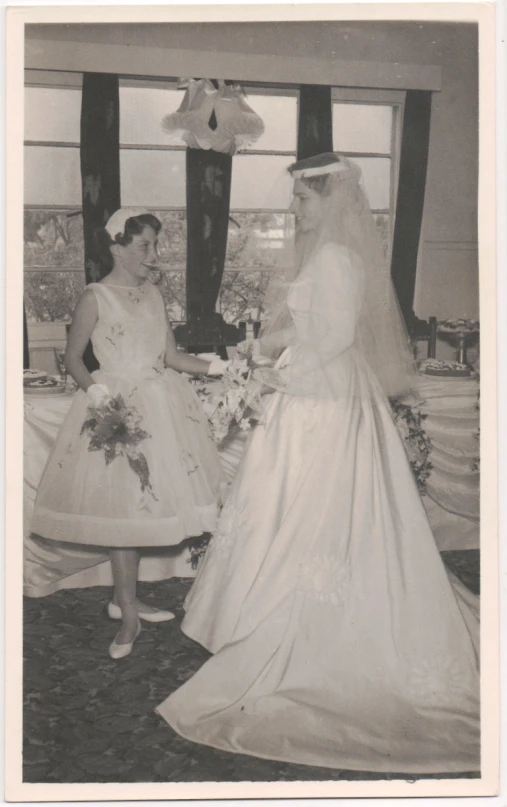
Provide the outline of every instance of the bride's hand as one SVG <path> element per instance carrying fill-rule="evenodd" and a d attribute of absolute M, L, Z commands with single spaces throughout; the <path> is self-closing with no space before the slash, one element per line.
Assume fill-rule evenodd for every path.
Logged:
<path fill-rule="evenodd" d="M 262 389 L 266 388 L 272 392 L 285 386 L 283 375 L 277 370 L 265 367 L 261 367 L 253 371 L 253 378 L 262 383 Z"/>
<path fill-rule="evenodd" d="M 272 367 L 274 364 L 274 360 L 270 359 L 270 358 L 259 355 L 253 357 L 253 362 L 256 367 Z"/>

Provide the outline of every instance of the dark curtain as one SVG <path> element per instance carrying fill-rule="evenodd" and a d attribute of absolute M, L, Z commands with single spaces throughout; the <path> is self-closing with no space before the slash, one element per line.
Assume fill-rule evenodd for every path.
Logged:
<path fill-rule="evenodd" d="M 216 350 L 226 358 L 226 344 L 235 345 L 240 338 L 238 329 L 225 323 L 215 309 L 220 290 L 224 270 L 227 242 L 232 171 L 232 157 L 215 151 L 188 148 L 186 152 L 187 255 L 186 272 L 186 298 L 187 324 L 175 330 L 177 341 L 185 345 L 189 352 L 203 352 Z M 215 129 L 217 124 L 213 111 L 209 122 L 210 128 Z"/>
<path fill-rule="evenodd" d="M 212 345 L 221 336 L 222 323 L 214 312 L 219 293 L 224 269 L 227 243 L 232 169 L 232 157 L 214 151 L 188 148 L 186 154 L 187 206 L 187 263 L 186 278 L 187 324 L 190 343 Z"/>
<path fill-rule="evenodd" d="M 333 151 L 331 87 L 316 85 L 301 85 L 300 89 L 299 108 L 297 154 L 298 160 L 314 156 L 321 153 Z"/>
<path fill-rule="evenodd" d="M 100 280 L 107 272 L 100 258 L 95 240 L 95 229 L 104 226 L 110 216 L 121 206 L 120 197 L 119 109 L 119 79 L 115 74 L 85 73 L 83 77 L 80 154 L 82 185 L 82 205 L 84 240 L 85 274 L 86 283 Z M 90 371 L 99 367 L 89 344 L 84 356 L 85 364 Z"/>
<path fill-rule="evenodd" d="M 431 111 L 431 91 L 407 91 L 406 96 L 402 137 L 399 179 L 391 268 L 393 281 L 398 297 L 401 309 L 409 331 L 414 335 L 425 334 L 428 325 L 417 319 L 413 310 L 413 306 L 419 245 L 423 212 L 427 169 Z"/>
<path fill-rule="evenodd" d="M 30 365 L 29 352 L 29 345 L 27 323 L 25 307 L 23 303 L 23 369 L 29 369 Z"/>

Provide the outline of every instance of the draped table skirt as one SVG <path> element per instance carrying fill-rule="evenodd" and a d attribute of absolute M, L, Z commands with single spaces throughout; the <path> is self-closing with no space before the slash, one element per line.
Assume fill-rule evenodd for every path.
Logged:
<path fill-rule="evenodd" d="M 475 377 L 464 378 L 421 376 L 417 397 L 408 395 L 402 402 L 410 404 L 415 412 L 420 411 L 424 416 L 423 427 L 431 441 L 432 447 L 430 457 L 432 469 L 426 485 L 427 493 L 423 501 L 439 551 L 474 549 L 479 549 L 480 488 L 479 455 L 480 451 L 479 434 L 479 383 Z"/>

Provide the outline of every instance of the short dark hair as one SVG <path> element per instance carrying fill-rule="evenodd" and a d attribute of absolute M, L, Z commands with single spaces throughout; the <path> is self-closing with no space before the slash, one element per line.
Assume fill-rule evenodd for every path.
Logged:
<path fill-rule="evenodd" d="M 155 232 L 158 235 L 162 227 L 160 220 L 151 213 L 144 213 L 139 215 L 133 216 L 126 220 L 123 233 L 118 235 L 113 240 L 105 228 L 98 228 L 95 232 L 95 240 L 102 266 L 104 276 L 112 270 L 114 263 L 111 248 L 114 244 L 118 244 L 122 246 L 126 246 L 132 242 L 134 236 L 141 234 L 146 226 L 150 226 Z"/>

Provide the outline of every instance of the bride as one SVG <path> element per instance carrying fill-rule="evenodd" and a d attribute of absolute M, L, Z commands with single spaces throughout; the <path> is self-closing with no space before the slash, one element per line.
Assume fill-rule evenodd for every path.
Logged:
<path fill-rule="evenodd" d="M 263 371 L 276 392 L 268 396 L 263 422 L 255 429 L 188 599 L 182 630 L 214 654 L 192 678 L 157 707 L 158 713 L 183 737 L 213 747 L 264 758 L 341 769 L 410 774 L 478 772 L 480 764 L 478 642 L 478 604 L 475 597 L 444 569 L 386 399 L 416 384 L 411 355 L 382 251 L 357 168 L 341 155 L 327 154 L 295 163 L 289 170 L 294 181 L 292 211 L 296 218 L 296 272 L 257 347 L 267 355 L 280 355 L 273 370 Z"/>

